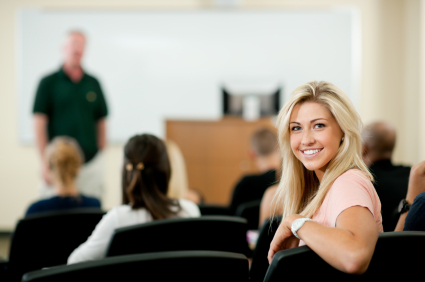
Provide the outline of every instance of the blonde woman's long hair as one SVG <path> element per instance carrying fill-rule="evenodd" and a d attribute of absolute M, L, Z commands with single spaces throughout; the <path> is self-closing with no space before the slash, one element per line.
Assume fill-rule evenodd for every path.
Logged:
<path fill-rule="evenodd" d="M 279 144 L 283 161 L 281 178 L 275 198 L 275 204 L 282 203 L 283 207 L 283 218 L 293 214 L 299 214 L 311 218 L 320 207 L 325 197 L 335 180 L 342 174 L 350 169 L 358 169 L 364 172 L 366 177 L 373 181 L 373 177 L 361 157 L 361 134 L 362 124 L 361 119 L 350 100 L 344 92 L 334 85 L 328 82 L 323 82 L 311 81 L 296 88 L 293 92 L 289 100 L 281 110 L 279 114 L 277 123 Z M 304 103 L 311 102 L 318 103 L 326 107 L 333 115 L 344 134 L 344 139 L 338 149 L 336 154 L 329 163 L 321 182 L 320 183 L 314 172 L 306 169 L 300 160 L 298 160 L 292 151 L 290 143 L 290 116 L 295 105 Z"/>
<path fill-rule="evenodd" d="M 173 199 L 180 199 L 185 198 L 189 190 L 185 161 L 182 153 L 179 147 L 174 141 L 170 140 L 165 140 L 165 144 L 167 149 L 171 167 L 171 176 L 168 189 L 167 196 Z"/>

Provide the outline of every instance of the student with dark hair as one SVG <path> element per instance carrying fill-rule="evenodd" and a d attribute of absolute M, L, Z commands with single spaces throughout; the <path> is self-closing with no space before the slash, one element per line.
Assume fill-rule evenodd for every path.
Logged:
<path fill-rule="evenodd" d="M 261 200 L 266 189 L 275 183 L 276 183 L 276 170 L 280 167 L 281 163 L 280 154 L 278 150 L 278 142 L 276 133 L 270 129 L 266 128 L 260 128 L 251 136 L 250 145 L 250 150 L 249 154 L 254 161 L 259 172 L 259 174 L 247 175 L 242 178 L 237 184 L 233 192 L 232 199 L 230 205 L 230 210 L 234 213 L 239 205 L 250 201 Z"/>
<path fill-rule="evenodd" d="M 87 197 L 79 193 L 75 181 L 83 161 L 83 154 L 76 140 L 70 137 L 60 136 L 54 138 L 52 142 L 47 146 L 45 153 L 45 158 L 48 163 L 48 168 L 47 173 L 52 181 L 53 197 L 35 202 L 28 208 L 25 217 L 43 212 L 60 211 L 78 208 L 96 208 L 100 209 L 100 202 L 97 198 Z"/>
<path fill-rule="evenodd" d="M 68 258 L 68 264 L 91 260 L 102 259 L 105 255 L 106 250 L 109 242 L 115 229 L 136 224 L 144 223 L 159 219 L 185 217 L 196 217 L 201 215 L 198 207 L 194 203 L 187 200 L 175 200 L 171 199 L 166 196 L 168 188 L 171 171 L 170 164 L 165 145 L 162 141 L 153 135 L 144 134 L 132 137 L 127 143 L 124 149 L 124 162 L 122 170 L 122 186 L 123 204 L 112 209 L 106 214 L 98 224 L 92 234 L 85 243 L 81 244 Z"/>

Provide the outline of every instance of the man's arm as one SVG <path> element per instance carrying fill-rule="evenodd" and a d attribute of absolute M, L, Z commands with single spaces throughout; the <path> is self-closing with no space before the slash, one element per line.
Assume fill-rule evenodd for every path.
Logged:
<path fill-rule="evenodd" d="M 48 164 L 46 158 L 45 160 L 44 152 L 46 147 L 48 143 L 48 136 L 47 131 L 48 119 L 47 115 L 40 113 L 35 113 L 34 116 L 34 127 L 36 146 L 40 156 L 42 168 L 42 175 L 47 184 L 51 184 L 50 177 L 49 179 L 48 172 Z"/>
<path fill-rule="evenodd" d="M 408 187 L 408 191 L 406 197 L 406 201 L 411 205 L 418 194 L 425 192 L 425 161 L 423 161 L 411 168 Z M 394 231 L 403 231 L 405 223 L 405 220 L 407 216 L 408 212 L 404 212 L 400 217 L 396 227 Z"/>
<path fill-rule="evenodd" d="M 102 118 L 97 121 L 97 145 L 99 150 L 103 150 L 105 148 L 106 144 L 106 119 L 104 118 Z"/>

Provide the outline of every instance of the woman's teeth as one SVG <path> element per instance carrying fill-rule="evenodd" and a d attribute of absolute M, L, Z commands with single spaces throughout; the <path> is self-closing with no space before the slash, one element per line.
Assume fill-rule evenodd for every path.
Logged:
<path fill-rule="evenodd" d="M 309 155 L 314 154 L 320 151 L 321 151 L 321 149 L 317 149 L 315 150 L 309 150 L 303 151 L 304 154 Z"/>

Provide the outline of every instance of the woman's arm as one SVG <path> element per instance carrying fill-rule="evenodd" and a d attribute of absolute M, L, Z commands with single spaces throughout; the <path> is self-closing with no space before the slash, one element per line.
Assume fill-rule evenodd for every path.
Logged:
<path fill-rule="evenodd" d="M 362 274 L 367 270 L 375 248 L 379 232 L 374 218 L 371 212 L 366 208 L 358 206 L 354 206 L 346 209 L 338 216 L 335 228 L 325 226 L 315 222 L 307 221 L 297 232 L 298 236 L 316 253 L 323 259 L 332 266 L 341 271 L 354 274 Z M 285 218 L 279 227 L 271 244 L 268 258 L 270 263 L 274 254 L 281 250 L 292 248 L 298 246 L 299 240 L 292 234 L 291 229 L 292 222 L 296 219 L 303 217 L 299 215 L 294 215 Z"/>
<path fill-rule="evenodd" d="M 112 210 L 105 215 L 103 217 L 97 225 L 92 233 L 88 238 L 87 241 L 82 244 L 72 252 L 68 259 L 67 263 L 72 264 L 85 261 L 96 260 L 104 258 L 108 245 L 114 231 L 118 226 L 118 220 L 116 215 L 116 211 Z"/>

